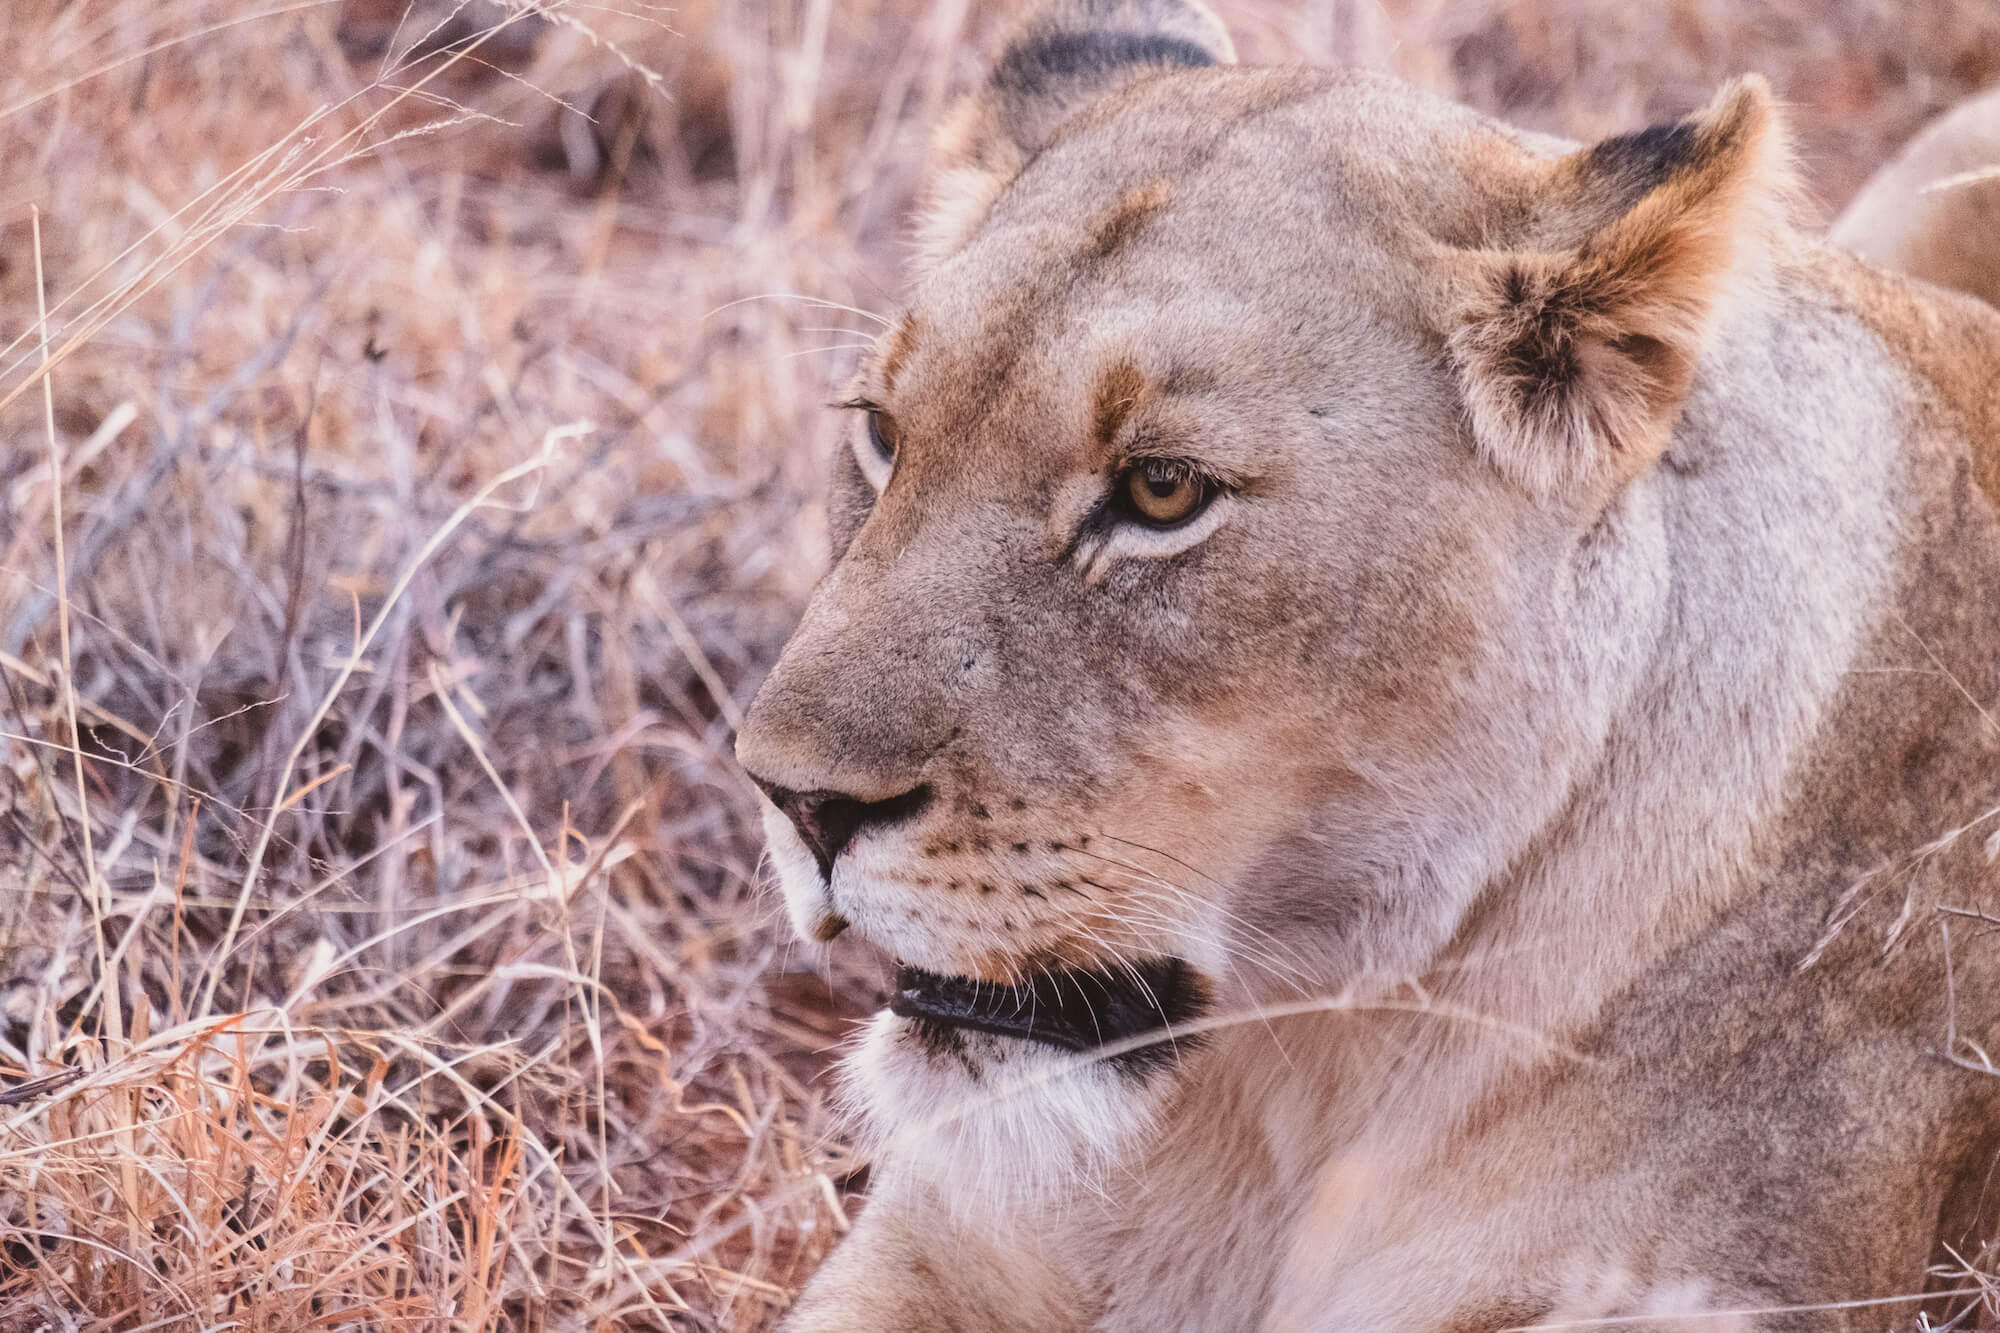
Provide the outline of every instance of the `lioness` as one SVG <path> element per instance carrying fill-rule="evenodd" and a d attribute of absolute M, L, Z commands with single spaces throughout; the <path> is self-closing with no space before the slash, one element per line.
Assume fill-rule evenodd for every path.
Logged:
<path fill-rule="evenodd" d="M 1976 1255 L 1999 1194 L 2000 1078 L 1976 1068 L 2000 1039 L 2000 943 L 1984 937 L 2000 786 L 2000 312 L 1865 266 L 1794 227 L 1784 134 L 1766 86 L 1740 80 L 1693 117 L 1584 147 L 1522 133 L 1373 73 L 1234 68 L 1222 27 L 1187 0 L 1068 0 L 1023 28 L 943 133 L 914 299 L 855 382 L 833 505 L 836 560 L 752 708 L 738 754 L 769 796 L 768 834 L 794 924 L 820 940 L 851 928 L 904 965 L 847 1073 L 877 1163 L 864 1215 L 788 1316 L 792 1330 L 1488 1330 L 1589 1320 L 1699 1328 L 1878 1329 L 1915 1320 L 1929 1265 Z"/>

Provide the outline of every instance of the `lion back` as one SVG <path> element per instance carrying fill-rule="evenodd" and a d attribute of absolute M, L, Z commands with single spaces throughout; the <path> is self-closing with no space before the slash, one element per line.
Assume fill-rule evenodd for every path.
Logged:
<path fill-rule="evenodd" d="M 1831 241 L 1873 263 L 1977 296 L 2000 307 L 2000 86 L 1970 98 L 1928 126 L 1870 180 L 1830 230 Z"/>

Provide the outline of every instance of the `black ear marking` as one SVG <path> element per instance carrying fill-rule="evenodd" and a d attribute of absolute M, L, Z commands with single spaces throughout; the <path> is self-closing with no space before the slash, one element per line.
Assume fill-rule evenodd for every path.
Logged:
<path fill-rule="evenodd" d="M 1190 40 L 1168 34 L 1121 31 L 1063 31 L 1032 38 L 1010 48 L 992 70 L 993 87 L 1009 95 L 1036 96 L 1049 92 L 1051 83 L 1082 78 L 1093 83 L 1126 66 L 1210 67 L 1217 63 L 1214 55 Z"/>
<path fill-rule="evenodd" d="M 1592 174 L 1626 181 L 1642 189 L 1680 170 L 1694 165 L 1698 154 L 1698 126 L 1689 119 L 1652 125 L 1641 130 L 1604 139 L 1588 149 L 1588 168 Z"/>
<path fill-rule="evenodd" d="M 1233 64 L 1234 48 L 1222 23 L 1201 0 L 1044 0 L 1016 29 L 981 81 L 941 125 L 936 137 L 919 240 L 926 262 L 934 264 L 961 248 L 983 223 L 994 201 L 1031 161 L 1054 141 L 1066 123 L 1094 102 L 1148 76 Z M 1124 233 L 1111 229 L 1113 243 Z"/>

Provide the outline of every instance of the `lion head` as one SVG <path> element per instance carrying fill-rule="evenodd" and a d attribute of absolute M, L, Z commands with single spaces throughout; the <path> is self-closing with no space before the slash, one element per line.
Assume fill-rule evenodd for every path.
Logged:
<path fill-rule="evenodd" d="M 913 296 L 853 382 L 832 504 L 835 560 L 750 713 L 737 753 L 766 794 L 769 841 L 795 927 L 820 940 L 851 929 L 902 962 L 897 995 L 856 1062 L 863 1102 L 876 1120 L 923 1116 L 1003 1062 L 1028 1069 L 1112 1042 L 1121 1053 L 996 1110 L 975 1136 L 1012 1162 L 1110 1155 L 1153 1114 L 1181 1046 L 1164 1040 L 1209 1009 L 1417 975 L 1459 929 L 1481 887 L 1526 851 L 1603 748 L 1606 730 L 1643 682 L 1670 588 L 1660 501 L 1649 486 L 1729 286 L 1753 280 L 1783 194 L 1780 138 L 1764 85 L 1744 80 L 1685 122 L 1581 148 L 1520 133 L 1379 75 L 1233 67 L 1227 38 L 1203 9 L 1169 0 L 1071 8 L 1019 35 L 941 135 Z"/>

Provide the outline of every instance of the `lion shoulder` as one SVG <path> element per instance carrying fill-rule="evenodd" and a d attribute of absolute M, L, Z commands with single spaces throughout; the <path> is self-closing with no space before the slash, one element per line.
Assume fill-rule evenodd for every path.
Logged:
<path fill-rule="evenodd" d="M 1822 249 L 1809 267 L 1809 275 L 1878 337 L 1884 356 L 1909 378 L 1921 407 L 1932 419 L 1923 433 L 1963 444 L 1969 453 L 1974 475 L 1988 499 L 2000 507 L 2000 373 L 2000 311 L 1979 298 L 1864 261 L 1833 249 Z"/>

